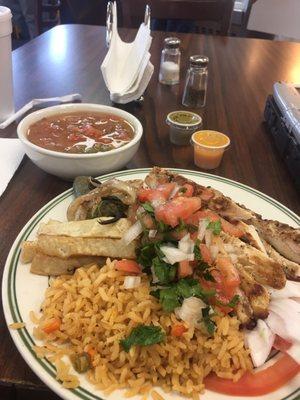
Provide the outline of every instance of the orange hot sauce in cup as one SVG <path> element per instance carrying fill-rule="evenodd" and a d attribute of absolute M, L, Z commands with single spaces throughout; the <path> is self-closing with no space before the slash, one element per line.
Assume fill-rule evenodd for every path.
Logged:
<path fill-rule="evenodd" d="M 194 161 L 197 166 L 204 169 L 214 169 L 218 167 L 222 159 L 223 154 L 225 150 L 230 144 L 230 140 L 228 136 L 222 133 L 216 131 L 208 130 L 196 131 L 192 136 L 191 141 L 194 147 Z"/>

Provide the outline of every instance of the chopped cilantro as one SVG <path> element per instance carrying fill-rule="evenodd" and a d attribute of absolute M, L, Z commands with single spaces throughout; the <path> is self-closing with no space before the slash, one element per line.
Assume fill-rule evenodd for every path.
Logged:
<path fill-rule="evenodd" d="M 226 306 L 232 308 L 233 308 L 237 305 L 240 300 L 240 296 L 238 295 L 234 295 L 231 300 L 227 303 L 225 303 L 219 300 L 217 300 L 217 304 L 222 306 Z"/>
<path fill-rule="evenodd" d="M 178 193 L 186 193 L 187 189 L 187 187 L 181 187 L 178 191 Z"/>
<path fill-rule="evenodd" d="M 154 209 L 150 202 L 147 202 L 140 205 L 145 209 L 143 210 L 147 211 L 149 213 L 154 214 Z"/>
<path fill-rule="evenodd" d="M 130 335 L 126 338 L 120 341 L 123 348 L 126 352 L 129 352 L 130 348 L 135 345 L 147 346 L 162 342 L 165 338 L 165 334 L 159 326 L 149 325 L 150 326 L 144 325 L 139 325 L 131 331 Z"/>
<path fill-rule="evenodd" d="M 156 221 L 157 225 L 157 230 L 162 233 L 164 233 L 170 231 L 171 227 L 163 222 L 164 221 Z"/>
<path fill-rule="evenodd" d="M 202 256 L 199 245 L 200 243 L 199 239 L 198 238 L 195 242 L 194 249 L 194 257 L 196 261 L 202 261 Z"/>
<path fill-rule="evenodd" d="M 160 249 L 160 242 L 150 242 L 141 247 L 137 249 L 136 253 L 137 255 L 137 259 L 138 263 L 142 265 L 146 269 L 151 267 L 152 264 L 152 260 L 157 256 L 163 257 L 163 254 Z"/>
<path fill-rule="evenodd" d="M 176 290 L 176 286 L 175 286 L 159 290 L 159 300 L 161 304 L 164 311 L 167 312 L 171 312 L 176 308 L 180 306 L 181 304 L 179 297 Z"/>
<path fill-rule="evenodd" d="M 207 308 L 202 309 L 202 320 L 206 328 L 207 332 L 212 336 L 215 331 L 216 327 L 215 323 L 211 320 L 210 309 L 211 309 L 210 306 L 206 307 Z"/>
<path fill-rule="evenodd" d="M 209 269 L 209 264 L 204 261 L 203 260 L 201 252 L 201 251 L 199 246 L 200 242 L 198 238 L 195 242 L 194 251 L 194 255 L 195 261 L 197 261 L 196 267 L 202 271 L 205 271 L 208 267 Z"/>
<path fill-rule="evenodd" d="M 215 290 L 207 290 L 203 289 L 198 281 L 194 279 L 188 278 L 182 278 L 178 282 L 171 285 L 167 288 L 159 289 L 152 294 L 157 298 L 159 292 L 159 299 L 161 304 L 164 311 L 169 312 L 173 311 L 175 308 L 180 306 L 185 298 L 194 297 L 200 298 L 206 302 L 209 298 L 215 295 Z"/>
<path fill-rule="evenodd" d="M 179 219 L 179 223 L 176 227 L 175 230 L 176 232 L 180 232 L 186 229 L 187 227 L 183 220 L 181 219 Z"/>
<path fill-rule="evenodd" d="M 205 280 L 207 281 L 216 282 L 215 278 L 213 276 L 210 271 L 206 270 L 205 270 L 202 275 Z"/>
<path fill-rule="evenodd" d="M 221 231 L 222 227 L 221 229 L 221 221 L 219 220 L 214 222 L 212 221 L 209 223 L 207 228 L 212 230 L 214 235 L 219 235 Z"/>
<path fill-rule="evenodd" d="M 152 262 L 152 264 L 155 274 L 158 279 L 160 284 L 168 284 L 174 280 L 176 276 L 177 271 L 177 267 L 178 266 L 169 264 L 163 261 L 158 257 L 155 257 Z"/>

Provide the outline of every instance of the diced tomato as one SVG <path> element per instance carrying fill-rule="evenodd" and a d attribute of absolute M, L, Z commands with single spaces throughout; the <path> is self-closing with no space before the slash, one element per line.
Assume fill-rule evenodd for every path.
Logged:
<path fill-rule="evenodd" d="M 204 188 L 201 193 L 200 196 L 200 198 L 204 201 L 208 201 L 212 198 L 214 197 L 214 193 L 212 189 L 208 188 Z"/>
<path fill-rule="evenodd" d="M 141 268 L 139 264 L 133 260 L 121 259 L 123 260 L 120 260 L 116 261 L 115 266 L 116 269 L 127 273 L 136 275 L 141 273 Z"/>
<path fill-rule="evenodd" d="M 175 183 L 168 183 L 159 185 L 154 189 L 147 189 L 143 188 L 139 189 L 138 195 L 138 199 L 142 202 L 148 202 L 146 201 L 161 200 L 166 201 L 169 197 L 175 186 Z"/>
<path fill-rule="evenodd" d="M 144 228 L 149 229 L 155 229 L 155 224 L 152 217 L 148 214 L 144 213 L 138 217 L 140 221 Z"/>
<path fill-rule="evenodd" d="M 216 261 L 216 266 L 219 271 L 220 271 L 222 278 L 222 285 L 221 292 L 230 299 L 238 286 L 239 286 L 240 282 L 239 274 L 229 258 L 225 257 L 218 257 Z"/>
<path fill-rule="evenodd" d="M 89 355 L 92 360 L 96 354 L 96 350 L 92 347 L 90 347 L 87 352 Z"/>
<path fill-rule="evenodd" d="M 184 260 L 184 261 L 179 262 L 178 273 L 179 278 L 183 278 L 187 276 L 192 275 L 193 271 L 193 269 L 188 260 Z"/>
<path fill-rule="evenodd" d="M 211 374 L 204 379 L 205 388 L 220 393 L 227 394 L 231 396 L 261 396 L 272 392 L 283 386 L 300 372 L 300 365 L 288 355 L 285 354 L 275 363 L 271 366 L 255 373 L 246 372 L 240 379 L 239 381 L 235 382 L 231 380 L 217 377 L 215 374 Z"/>
<path fill-rule="evenodd" d="M 201 199 L 197 197 L 177 197 L 164 204 L 157 206 L 155 210 L 155 216 L 157 220 L 174 227 L 179 224 L 180 220 L 186 221 L 186 220 L 201 207 Z"/>
<path fill-rule="evenodd" d="M 98 139 L 99 138 L 104 134 L 99 130 L 90 125 L 87 124 L 84 128 L 84 134 L 90 138 Z"/>
<path fill-rule="evenodd" d="M 199 210 L 188 218 L 186 221 L 186 223 L 196 226 L 198 226 L 200 218 L 201 219 L 208 219 L 213 222 L 220 220 L 220 217 L 216 214 L 208 210 Z"/>
<path fill-rule="evenodd" d="M 232 236 L 238 237 L 238 238 L 244 235 L 244 231 L 237 226 L 234 226 L 236 225 L 230 223 L 222 218 L 221 217 L 221 222 L 222 230 Z"/>
<path fill-rule="evenodd" d="M 187 183 L 182 186 L 182 187 L 177 193 L 176 197 L 179 196 L 189 197 L 193 196 L 194 191 L 194 187 L 190 184 Z"/>
<path fill-rule="evenodd" d="M 172 238 L 179 241 L 180 240 L 189 233 L 187 229 L 183 229 L 179 231 L 174 230 L 176 231 L 171 231 L 170 234 Z"/>
<path fill-rule="evenodd" d="M 198 211 L 189 218 L 186 222 L 193 225 L 197 226 L 199 222 L 200 219 L 204 219 L 206 218 L 213 222 L 220 220 L 222 229 L 224 232 L 236 237 L 240 237 L 243 236 L 244 232 L 241 228 L 232 224 L 221 217 L 217 214 L 212 211 L 208 210 L 202 210 Z"/>
<path fill-rule="evenodd" d="M 181 337 L 188 329 L 182 324 L 179 324 L 172 326 L 171 331 L 171 335 L 175 337 Z"/>
<path fill-rule="evenodd" d="M 71 141 L 76 142 L 82 140 L 82 135 L 79 133 L 70 133 L 67 138 Z"/>
<path fill-rule="evenodd" d="M 55 332 L 55 331 L 60 329 L 61 324 L 61 320 L 58 318 L 53 318 L 48 321 L 45 322 L 42 328 L 43 331 L 48 334 Z"/>
<path fill-rule="evenodd" d="M 211 255 L 209 248 L 204 244 L 200 244 L 199 246 L 203 261 L 210 265 L 211 265 L 213 261 Z"/>
<path fill-rule="evenodd" d="M 292 346 L 292 344 L 286 340 L 277 335 L 275 336 L 275 340 L 273 344 L 273 347 L 278 350 L 284 353 L 285 352 Z"/>

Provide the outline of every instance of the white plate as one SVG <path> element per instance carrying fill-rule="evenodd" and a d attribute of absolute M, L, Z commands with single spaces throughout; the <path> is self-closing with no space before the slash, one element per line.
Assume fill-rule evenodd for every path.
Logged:
<path fill-rule="evenodd" d="M 5 316 L 8 325 L 14 322 L 25 322 L 26 327 L 19 330 L 10 330 L 11 335 L 19 351 L 24 359 L 41 380 L 61 397 L 66 400 L 76 400 L 80 399 L 91 400 L 119 400 L 124 398 L 121 391 L 117 391 L 109 396 L 104 395 L 87 382 L 85 378 L 80 375 L 80 387 L 74 390 L 65 390 L 55 378 L 55 368 L 49 361 L 36 358 L 31 346 L 40 344 L 32 335 L 33 325 L 30 320 L 28 313 L 32 310 L 38 313 L 48 284 L 48 278 L 30 274 L 29 265 L 22 264 L 19 259 L 20 253 L 20 246 L 23 240 L 34 239 L 39 223 L 51 219 L 66 220 L 66 208 L 72 200 L 72 191 L 68 190 L 51 201 L 35 214 L 22 230 L 15 241 L 8 256 L 4 271 L 2 289 L 2 297 Z M 267 218 L 281 221 L 295 227 L 300 226 L 300 218 L 290 210 L 273 199 L 251 188 L 236 182 L 220 177 L 204 173 L 185 170 L 174 170 L 199 183 L 216 188 L 239 203 L 243 204 Z M 264 396 L 255 397 L 255 399 L 266 400 L 290 400 L 299 398 L 299 376 L 291 380 L 288 384 L 276 391 Z M 148 169 L 139 169 L 113 173 L 101 177 L 102 181 L 114 177 L 124 180 L 142 178 L 148 173 Z M 232 397 L 207 391 L 200 399 L 207 400 L 228 400 Z M 165 400 L 179 400 L 184 398 L 174 393 L 168 395 L 157 389 L 163 396 Z M 253 397 L 239 397 L 240 400 L 253 399 Z M 141 399 L 139 395 L 132 399 Z"/>

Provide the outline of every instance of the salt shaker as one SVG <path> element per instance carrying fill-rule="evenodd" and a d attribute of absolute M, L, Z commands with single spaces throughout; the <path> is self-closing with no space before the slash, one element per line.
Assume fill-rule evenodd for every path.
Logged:
<path fill-rule="evenodd" d="M 187 72 L 185 86 L 182 101 L 182 105 L 195 108 L 200 107 L 204 107 L 206 103 L 206 98 L 208 75 L 208 66 L 209 60 L 207 56 L 199 55 L 194 55 L 190 57 L 190 66 Z"/>
<path fill-rule="evenodd" d="M 10 115 L 14 113 L 13 91 L 12 70 L 12 56 L 11 41 L 12 25 L 11 21 L 12 15 L 10 9 L 4 6 L 0 6 L 0 121 L 6 120 Z"/>
<path fill-rule="evenodd" d="M 180 60 L 181 54 L 179 46 L 180 46 L 180 40 L 175 37 L 169 37 L 164 40 L 164 49 L 162 50 L 159 77 L 159 82 L 168 85 L 172 85 L 180 83 L 179 82 L 180 66 Z"/>

